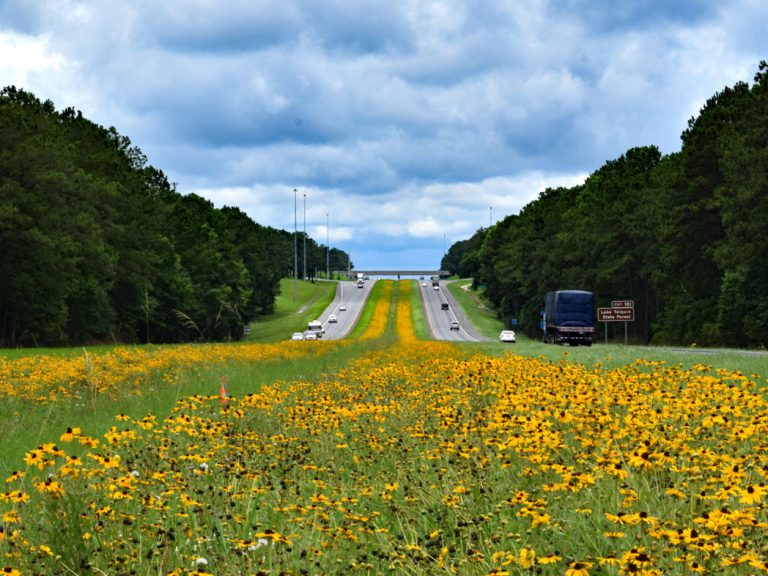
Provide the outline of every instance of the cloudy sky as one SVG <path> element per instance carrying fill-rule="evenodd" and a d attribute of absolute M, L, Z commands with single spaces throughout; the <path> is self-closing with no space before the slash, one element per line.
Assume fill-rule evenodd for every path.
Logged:
<path fill-rule="evenodd" d="M 596 169 L 635 146 L 657 145 L 664 154 L 680 150 L 680 134 L 712 94 L 739 81 L 751 82 L 761 59 L 768 59 L 768 2 L 762 0 L 267 0 L 0 0 L 0 83 L 26 89 L 61 110 L 71 105 L 97 124 L 114 127 L 147 155 L 149 163 L 165 172 L 181 193 L 198 193 L 218 206 L 238 206 L 261 224 L 293 231 L 295 221 L 318 241 L 349 251 L 358 269 L 437 267 L 445 247 L 520 209 L 547 187 L 575 185 Z"/>

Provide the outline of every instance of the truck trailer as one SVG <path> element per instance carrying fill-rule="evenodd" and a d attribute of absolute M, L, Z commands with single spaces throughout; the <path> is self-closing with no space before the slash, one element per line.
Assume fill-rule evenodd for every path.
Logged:
<path fill-rule="evenodd" d="M 547 293 L 544 314 L 543 339 L 545 343 L 579 345 L 591 346 L 595 327 L 595 304 L 593 292 L 579 290 L 562 290 Z"/>

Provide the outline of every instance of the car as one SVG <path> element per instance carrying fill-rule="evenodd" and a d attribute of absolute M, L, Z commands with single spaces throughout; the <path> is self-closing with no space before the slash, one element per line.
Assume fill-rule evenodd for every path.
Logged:
<path fill-rule="evenodd" d="M 318 339 L 317 334 L 313 332 L 307 332 L 304 336 L 304 340 L 310 341 L 311 340 L 313 341 Z"/>
<path fill-rule="evenodd" d="M 444 310 L 449 310 L 449 306 L 447 302 L 443 302 L 442 304 L 441 302 L 441 309 Z"/>
<path fill-rule="evenodd" d="M 303 340 L 304 340 L 304 336 L 302 332 L 294 332 L 292 335 L 291 339 L 296 341 Z"/>
<path fill-rule="evenodd" d="M 500 342 L 504 342 L 515 343 L 516 341 L 516 336 L 514 331 L 510 330 L 505 330 L 500 333 L 499 338 Z"/>
<path fill-rule="evenodd" d="M 422 287 L 427 287 L 427 283 L 426 282 L 422 282 Z"/>
<path fill-rule="evenodd" d="M 337 317 L 335 314 L 331 314 L 328 318 L 328 323 L 337 323 Z"/>
<path fill-rule="evenodd" d="M 439 290 L 439 285 L 435 284 L 434 286 L 433 284 L 433 288 L 435 291 Z"/>
<path fill-rule="evenodd" d="M 458 321 L 452 321 L 450 325 L 450 330 L 456 330 L 456 331 L 460 330 L 460 325 Z"/>
<path fill-rule="evenodd" d="M 342 305 L 339 306 L 339 311 L 346 311 L 346 306 L 342 304 Z"/>

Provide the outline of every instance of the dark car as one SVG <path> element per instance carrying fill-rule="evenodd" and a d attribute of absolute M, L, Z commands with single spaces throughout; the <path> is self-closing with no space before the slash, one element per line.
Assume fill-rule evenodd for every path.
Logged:
<path fill-rule="evenodd" d="M 449 306 L 447 302 L 443 302 L 441 305 L 441 309 L 444 310 L 449 310 Z"/>

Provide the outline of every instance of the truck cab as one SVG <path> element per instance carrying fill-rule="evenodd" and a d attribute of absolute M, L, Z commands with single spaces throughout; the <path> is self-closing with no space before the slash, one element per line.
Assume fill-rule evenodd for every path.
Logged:
<path fill-rule="evenodd" d="M 307 329 L 307 333 L 315 334 L 317 338 L 321 338 L 324 334 L 325 330 L 322 324 L 319 320 L 315 320 L 308 323 Z"/>

